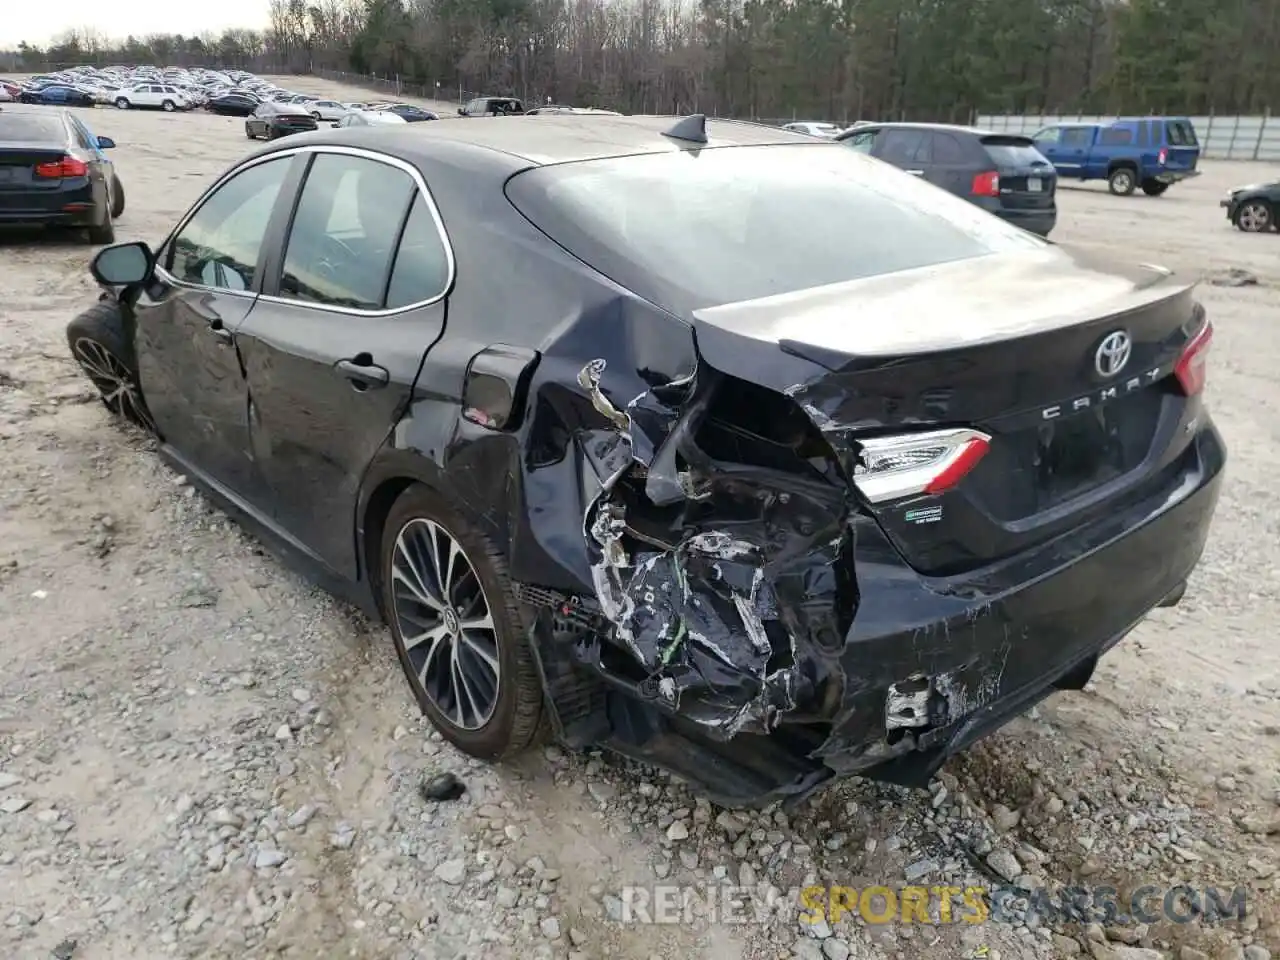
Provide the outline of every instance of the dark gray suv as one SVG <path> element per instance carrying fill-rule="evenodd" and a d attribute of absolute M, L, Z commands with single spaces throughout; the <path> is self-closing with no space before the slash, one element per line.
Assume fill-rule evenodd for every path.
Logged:
<path fill-rule="evenodd" d="M 968 200 L 1019 227 L 1046 237 L 1056 224 L 1056 173 L 1053 166 L 1036 148 L 1033 141 L 1026 136 L 998 133 L 973 127 L 916 123 L 865 124 L 843 132 L 837 139 L 858 150 L 874 156 Z"/>

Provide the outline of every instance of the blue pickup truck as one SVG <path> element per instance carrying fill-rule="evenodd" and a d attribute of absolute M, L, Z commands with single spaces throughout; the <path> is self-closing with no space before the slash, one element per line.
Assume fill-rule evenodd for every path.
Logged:
<path fill-rule="evenodd" d="M 1186 118 L 1162 117 L 1120 118 L 1104 124 L 1062 123 L 1043 128 L 1033 136 L 1036 147 L 1054 166 L 1060 178 L 1107 181 L 1112 194 L 1128 196 L 1139 187 L 1149 196 L 1160 196 L 1173 183 L 1198 175 L 1196 168 L 1201 152 L 1192 122 Z"/>

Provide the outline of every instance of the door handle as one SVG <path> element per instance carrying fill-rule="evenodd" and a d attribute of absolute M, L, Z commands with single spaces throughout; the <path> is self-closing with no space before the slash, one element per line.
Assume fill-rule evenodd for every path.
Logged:
<path fill-rule="evenodd" d="M 390 377 L 388 370 L 373 363 L 368 354 L 360 354 L 353 358 L 340 360 L 335 365 L 336 370 L 350 381 L 357 390 L 384 387 L 389 383 Z"/>
<path fill-rule="evenodd" d="M 220 344 L 229 345 L 233 342 L 232 332 L 226 328 L 221 320 L 215 320 L 210 323 L 209 330 L 215 338 Z"/>

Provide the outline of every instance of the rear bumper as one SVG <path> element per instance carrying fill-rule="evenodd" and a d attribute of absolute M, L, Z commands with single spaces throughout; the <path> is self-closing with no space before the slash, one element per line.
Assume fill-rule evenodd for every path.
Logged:
<path fill-rule="evenodd" d="M 1056 207 L 1045 210 L 1028 210 L 1004 208 L 992 211 L 998 216 L 1010 223 L 1021 228 L 1044 237 L 1048 235 L 1056 225 Z"/>
<path fill-rule="evenodd" d="M 1175 171 L 1171 171 L 1165 170 L 1151 177 L 1158 182 L 1167 184 L 1171 184 L 1196 177 L 1200 176 L 1201 172 L 1197 170 Z"/>
<path fill-rule="evenodd" d="M 102 224 L 108 215 L 108 201 L 105 185 L 82 181 L 77 184 L 72 184 L 53 190 L 0 192 L 0 225 L 45 225 L 94 226 Z"/>
<path fill-rule="evenodd" d="M 861 522 L 856 533 L 859 606 L 841 650 L 831 650 L 828 673 L 812 690 L 827 719 L 787 717 L 769 735 L 741 734 L 720 740 L 685 715 L 661 715 L 647 702 L 610 691 L 594 741 L 627 755 L 671 769 L 725 806 L 757 806 L 777 799 L 800 800 L 834 777 L 857 775 L 913 786 L 923 785 L 950 758 L 1056 690 L 1083 688 L 1101 654 L 1122 640 L 1154 607 L 1175 602 L 1204 550 L 1227 456 L 1219 434 L 1203 413 L 1198 433 L 1159 486 L 1098 524 L 1075 530 L 1033 552 L 979 572 L 951 578 L 925 578 L 905 565 L 873 521 Z M 552 683 L 547 690 L 560 711 L 564 706 Z"/>

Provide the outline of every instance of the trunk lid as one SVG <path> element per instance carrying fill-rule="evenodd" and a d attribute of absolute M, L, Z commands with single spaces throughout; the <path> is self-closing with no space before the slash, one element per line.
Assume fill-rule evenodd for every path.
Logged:
<path fill-rule="evenodd" d="M 1038 252 L 989 256 L 697 312 L 694 319 L 699 351 L 709 365 L 795 397 L 838 451 L 858 449 L 858 439 L 948 428 L 973 428 L 991 437 L 986 454 L 954 490 L 865 505 L 909 563 L 922 573 L 944 575 L 962 572 L 1046 542 L 1065 530 L 1103 516 L 1190 440 L 1168 427 L 1186 405 L 1172 374 L 1198 316 L 1189 285 L 1156 268 L 1119 269 L 1058 246 Z M 1131 339 L 1128 360 L 1119 370 L 1103 376 L 1098 355 L 1104 340 L 1121 330 Z"/>
<path fill-rule="evenodd" d="M 1027 137 L 1001 134 L 984 136 L 979 140 L 999 176 L 1000 199 L 1003 206 L 1016 209 L 1045 209 L 1053 207 L 1057 178 L 1055 168 L 1038 150 L 1031 139 Z"/>
<path fill-rule="evenodd" d="M 0 193 L 30 192 L 36 190 L 57 190 L 62 184 L 58 179 L 35 177 L 36 165 L 60 161 L 67 154 L 64 149 L 43 144 L 0 140 Z"/>

